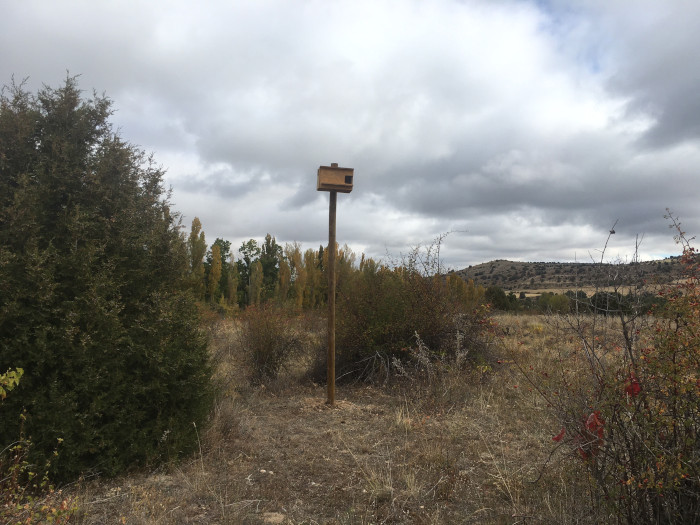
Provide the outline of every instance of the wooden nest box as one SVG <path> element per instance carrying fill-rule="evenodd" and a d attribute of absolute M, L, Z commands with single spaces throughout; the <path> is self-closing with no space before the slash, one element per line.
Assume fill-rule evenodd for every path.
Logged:
<path fill-rule="evenodd" d="M 319 166 L 317 174 L 317 191 L 335 191 L 343 193 L 350 193 L 353 188 L 354 169 L 339 167 L 337 163 L 334 163 L 329 166 Z"/>

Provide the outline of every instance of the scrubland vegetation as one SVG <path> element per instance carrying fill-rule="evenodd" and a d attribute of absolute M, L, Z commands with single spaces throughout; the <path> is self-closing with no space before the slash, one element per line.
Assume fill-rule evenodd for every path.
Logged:
<path fill-rule="evenodd" d="M 613 275 L 603 257 L 568 295 L 541 297 L 538 308 L 522 308 L 502 291 L 443 273 L 435 246 L 416 248 L 396 262 L 376 261 L 337 246 L 337 403 L 325 405 L 325 311 L 327 248 L 302 250 L 299 244 L 278 245 L 272 236 L 243 243 L 234 259 L 229 242 L 219 238 L 208 247 L 201 222 L 193 219 L 189 235 L 183 233 L 161 187 L 162 172 L 134 148 L 121 142 L 108 127 L 109 102 L 104 98 L 82 101 L 73 78 L 63 88 L 30 95 L 15 85 L 2 99 L 0 126 L 1 213 L 0 278 L 0 371 L 0 523 L 310 523 L 697 523 L 700 519 L 700 367 L 698 258 L 675 216 L 668 214 L 683 252 L 683 277 L 669 284 L 633 274 L 640 266 L 619 264 Z"/>

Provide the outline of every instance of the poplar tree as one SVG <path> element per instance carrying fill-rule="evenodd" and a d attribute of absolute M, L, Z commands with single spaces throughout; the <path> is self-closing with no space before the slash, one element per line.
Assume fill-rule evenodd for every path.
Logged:
<path fill-rule="evenodd" d="M 249 293 L 250 303 L 257 306 L 261 303 L 261 299 L 263 288 L 263 269 L 260 260 L 256 260 L 252 266 L 250 277 Z"/>
<path fill-rule="evenodd" d="M 303 264 L 306 276 L 305 282 L 304 301 L 303 305 L 307 308 L 313 308 L 322 303 L 322 298 L 320 297 L 322 284 L 322 274 L 316 263 L 317 257 L 317 253 L 312 249 L 307 249 L 304 254 Z"/>
<path fill-rule="evenodd" d="M 213 244 L 211 250 L 211 260 L 207 283 L 207 295 L 212 303 L 217 303 L 220 293 L 220 283 L 222 271 L 222 266 L 221 249 L 219 244 Z"/>
<path fill-rule="evenodd" d="M 252 265 L 259 257 L 261 253 L 260 247 L 254 239 L 250 239 L 249 241 L 242 243 L 242 244 L 238 251 L 242 255 L 236 263 L 238 269 L 239 279 L 239 283 L 242 289 L 243 300 L 242 304 L 251 304 L 251 299 L 249 293 L 250 289 Z"/>
<path fill-rule="evenodd" d="M 303 261 L 301 251 L 301 245 L 296 242 L 292 243 L 286 243 L 284 251 L 286 260 L 289 261 L 291 276 L 291 282 L 290 291 L 295 309 L 301 310 L 303 306 L 304 292 L 306 284 L 306 273 L 303 266 Z"/>
<path fill-rule="evenodd" d="M 287 301 L 291 284 L 291 270 L 290 266 L 285 257 L 280 257 L 279 266 L 279 284 L 278 288 L 279 292 L 279 296 L 278 298 L 281 303 L 285 303 Z"/>
<path fill-rule="evenodd" d="M 190 268 L 190 272 L 193 290 L 197 299 L 203 299 L 205 291 L 205 276 L 204 259 L 207 247 L 205 238 L 205 234 L 202 230 L 202 226 L 198 217 L 195 217 L 192 222 L 191 229 L 187 244 L 188 250 Z"/>
<path fill-rule="evenodd" d="M 275 289 L 279 279 L 279 262 L 282 251 L 282 247 L 277 244 L 275 238 L 268 233 L 263 242 L 259 259 L 262 267 L 263 279 L 263 288 L 262 295 L 265 300 L 273 297 Z"/>
<path fill-rule="evenodd" d="M 214 244 L 218 244 L 220 248 L 221 268 L 221 274 L 219 282 L 219 289 L 227 304 L 229 300 L 229 287 L 228 282 L 231 275 L 230 268 L 232 264 L 234 264 L 231 252 L 231 242 L 220 238 L 217 238 Z"/>
<path fill-rule="evenodd" d="M 238 306 L 238 287 L 239 281 L 238 266 L 232 262 L 228 265 L 226 277 L 225 297 L 227 305 L 232 306 Z"/>

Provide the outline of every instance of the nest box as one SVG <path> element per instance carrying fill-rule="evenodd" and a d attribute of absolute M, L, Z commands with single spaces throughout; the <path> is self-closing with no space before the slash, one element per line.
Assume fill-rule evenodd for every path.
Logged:
<path fill-rule="evenodd" d="M 354 168 L 348 168 L 338 167 L 337 163 L 334 163 L 329 166 L 319 166 L 317 174 L 317 191 L 335 191 L 343 193 L 351 193 L 353 186 Z"/>

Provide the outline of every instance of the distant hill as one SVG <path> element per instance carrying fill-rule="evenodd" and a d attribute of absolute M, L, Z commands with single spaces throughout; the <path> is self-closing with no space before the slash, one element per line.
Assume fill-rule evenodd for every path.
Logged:
<path fill-rule="evenodd" d="M 589 287 L 596 284 L 602 285 L 614 278 L 620 283 L 626 285 L 637 284 L 644 280 L 648 282 L 668 283 L 681 277 L 680 257 L 673 257 L 662 260 L 620 264 L 569 263 L 549 262 L 520 262 L 504 260 L 497 260 L 468 267 L 455 272 L 466 281 L 471 279 L 477 284 L 485 287 L 496 285 L 507 291 L 520 292 L 535 292 L 564 290 Z"/>

